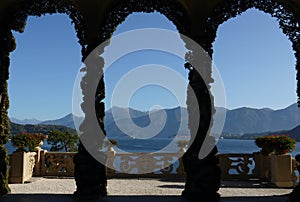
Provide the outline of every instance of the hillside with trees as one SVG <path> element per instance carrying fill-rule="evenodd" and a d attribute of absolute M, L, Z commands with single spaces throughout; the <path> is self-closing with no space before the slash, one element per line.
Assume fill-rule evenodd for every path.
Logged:
<path fill-rule="evenodd" d="M 11 137 L 17 134 L 25 132 L 26 133 L 41 133 L 47 135 L 48 135 L 50 131 L 60 131 L 64 133 L 68 132 L 69 133 L 73 134 L 77 134 L 75 129 L 69 128 L 65 126 L 55 125 L 49 125 L 39 124 L 35 125 L 29 124 L 23 125 L 10 122 L 11 130 L 10 128 L 11 133 Z"/>

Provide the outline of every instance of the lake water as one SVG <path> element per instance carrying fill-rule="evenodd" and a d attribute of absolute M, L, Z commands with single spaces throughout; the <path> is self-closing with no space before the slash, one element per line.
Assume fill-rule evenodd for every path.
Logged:
<path fill-rule="evenodd" d="M 132 140 L 124 139 L 122 140 L 118 140 L 119 145 L 118 147 L 125 151 L 130 152 L 154 152 L 159 150 L 163 148 L 170 143 L 170 139 L 150 140 L 144 140 L 136 139 Z M 237 140 L 223 139 L 218 141 L 217 145 L 219 153 L 251 153 L 259 151 L 259 148 L 255 145 L 254 140 Z M 4 146 L 8 149 L 9 154 L 11 154 L 16 149 L 11 145 L 11 141 Z M 293 153 L 292 151 L 292 156 L 295 156 L 296 154 L 300 154 L 300 142 L 298 142 L 297 145 L 296 149 Z M 47 144 L 46 140 L 43 145 L 42 148 L 47 150 L 49 151 L 51 146 Z"/>

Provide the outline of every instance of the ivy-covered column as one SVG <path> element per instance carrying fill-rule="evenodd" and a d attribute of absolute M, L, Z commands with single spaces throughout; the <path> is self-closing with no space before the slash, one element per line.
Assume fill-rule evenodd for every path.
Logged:
<path fill-rule="evenodd" d="M 210 91 L 210 84 L 214 81 L 212 78 L 212 62 L 211 58 L 212 52 L 212 42 L 214 38 L 214 33 L 207 33 L 205 29 L 196 29 L 199 31 L 194 31 L 194 34 L 188 33 L 189 38 L 190 38 L 200 46 L 196 49 L 193 43 L 186 42 L 186 46 L 190 51 L 186 56 L 187 63 L 185 64 L 185 68 L 189 69 L 189 83 L 187 91 L 187 104 L 189 120 L 189 126 L 192 142 L 183 158 L 184 169 L 186 173 L 186 182 L 184 192 L 183 190 L 182 195 L 185 199 L 209 202 L 215 202 L 220 200 L 220 196 L 218 193 L 220 186 L 220 169 L 218 165 L 219 161 L 217 155 L 217 149 L 214 137 L 209 133 L 212 126 L 213 118 L 213 114 L 215 113 L 214 98 Z M 200 21 L 196 26 L 205 25 L 205 23 Z M 204 153 L 200 155 L 200 151 Z"/>
<path fill-rule="evenodd" d="M 90 153 L 87 148 L 95 150 L 100 149 L 100 148 L 104 141 L 103 137 L 99 136 L 99 131 L 95 131 L 91 130 L 92 126 L 94 123 L 93 117 L 95 114 L 90 114 L 95 110 L 91 110 L 91 108 L 95 108 L 96 115 L 97 119 L 97 124 L 99 124 L 101 129 L 105 135 L 104 124 L 104 117 L 105 113 L 103 100 L 105 97 L 105 86 L 103 77 L 97 79 L 97 77 L 103 75 L 104 60 L 100 57 L 98 57 L 95 64 L 90 64 L 85 62 L 86 67 L 83 68 L 86 73 L 81 82 L 81 86 L 83 97 L 83 102 L 81 105 L 82 109 L 85 114 L 85 118 L 80 127 L 80 129 L 83 133 L 80 137 L 81 141 L 79 146 L 79 150 L 74 159 L 75 167 L 75 177 L 77 189 L 74 195 L 80 199 L 95 199 L 107 196 L 107 185 L 106 166 L 97 159 L 95 155 L 99 155 L 104 158 L 106 157 L 100 154 Z M 96 93 L 94 94 L 91 89 L 95 88 L 95 80 L 99 80 L 100 80 L 96 88 Z"/>
<path fill-rule="evenodd" d="M 187 199 L 211 202 L 219 201 L 220 195 L 217 193 L 220 187 L 220 169 L 218 165 L 218 160 L 216 156 L 217 152 L 216 146 L 205 158 L 200 160 L 199 153 L 209 129 L 213 107 L 211 104 L 210 95 L 204 81 L 195 69 L 191 69 L 189 75 L 189 83 L 187 104 L 188 104 L 189 123 L 189 127 L 191 131 L 191 134 L 194 134 L 194 140 L 185 154 L 184 153 L 183 160 L 184 167 L 186 174 L 186 182 L 184 191 L 182 192 L 182 196 Z M 197 99 L 199 110 L 197 110 L 197 106 L 192 101 L 192 90 L 195 94 Z M 198 114 L 200 110 L 200 117 L 199 122 L 194 122 L 194 117 L 198 117 Z M 196 125 L 199 127 L 193 127 Z"/>
<path fill-rule="evenodd" d="M 7 86 L 7 82 L 9 75 L 8 71 L 10 63 L 9 55 L 16 47 L 14 38 L 10 30 L 6 31 L 1 30 L 0 33 L 0 195 L 4 195 L 10 192 L 8 185 L 8 160 L 7 151 L 4 146 L 8 142 L 10 130 L 10 125 L 8 115 L 9 102 L 8 95 Z"/>

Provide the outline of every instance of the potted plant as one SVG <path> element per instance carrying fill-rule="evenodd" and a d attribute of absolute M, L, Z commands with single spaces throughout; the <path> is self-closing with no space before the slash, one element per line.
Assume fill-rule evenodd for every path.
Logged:
<path fill-rule="evenodd" d="M 12 136 L 11 141 L 13 146 L 17 148 L 17 151 L 25 151 L 25 149 L 26 149 L 28 145 L 27 146 L 28 142 L 28 135 L 26 133 L 22 133 L 20 134 L 19 134 Z"/>
<path fill-rule="evenodd" d="M 276 135 L 278 136 L 273 136 L 275 140 L 274 143 L 274 153 L 278 155 L 285 154 L 286 154 L 295 150 L 296 146 L 296 140 L 292 138 L 291 138 L 287 135 Z"/>
<path fill-rule="evenodd" d="M 42 145 L 45 138 L 46 137 L 42 134 L 40 133 L 36 133 L 34 134 L 28 134 L 29 138 L 28 139 L 28 147 L 29 151 L 34 151 L 36 150 Z"/>
<path fill-rule="evenodd" d="M 188 147 L 189 141 L 187 140 L 178 140 L 177 143 L 178 148 L 179 147 L 181 152 L 185 152 L 186 150 L 187 145 Z"/>
<path fill-rule="evenodd" d="M 118 141 L 113 139 L 107 139 L 109 140 L 105 140 L 104 143 L 104 147 L 109 149 L 106 150 L 110 151 L 114 151 L 113 146 L 118 146 Z"/>
<path fill-rule="evenodd" d="M 10 183 L 23 183 L 32 177 L 34 167 L 37 161 L 36 162 L 36 157 L 38 152 L 29 152 L 31 151 L 35 151 L 36 147 L 40 146 L 41 142 L 43 141 L 45 136 L 41 134 L 38 133 L 34 134 L 25 133 L 21 133 L 21 134 L 14 135 L 11 140 L 13 146 L 17 148 L 17 151 L 12 154 L 10 158 L 10 163 L 11 165 L 9 179 Z"/>
<path fill-rule="evenodd" d="M 38 133 L 32 134 L 26 133 L 22 133 L 20 134 L 14 135 L 11 140 L 13 146 L 17 148 L 17 151 L 26 151 L 26 147 L 29 151 L 34 151 L 36 147 L 40 146 L 45 138 L 46 137 L 42 134 Z"/>
<path fill-rule="evenodd" d="M 266 161 L 260 163 L 269 169 L 270 176 L 269 176 L 271 183 L 275 184 L 278 187 L 292 187 L 296 184 L 294 170 L 293 172 L 292 157 L 288 153 L 294 150 L 296 146 L 296 141 L 292 138 L 287 135 L 281 135 L 272 135 L 256 138 L 255 142 L 257 146 L 261 148 L 261 153 L 268 156 L 269 165 L 266 166 Z"/>
<path fill-rule="evenodd" d="M 292 151 L 296 148 L 296 140 L 292 138 L 291 138 L 287 135 L 270 135 L 268 136 L 264 136 L 256 138 L 255 141 L 256 145 L 260 148 L 261 148 L 261 153 L 265 155 L 275 154 L 279 155 L 282 154 L 286 154 Z"/>

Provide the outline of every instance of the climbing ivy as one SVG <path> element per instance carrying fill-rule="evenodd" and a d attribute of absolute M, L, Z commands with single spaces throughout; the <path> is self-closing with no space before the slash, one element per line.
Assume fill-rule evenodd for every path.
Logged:
<path fill-rule="evenodd" d="M 9 53 L 15 49 L 15 42 L 11 30 L 23 32 L 25 27 L 28 16 L 39 16 L 47 14 L 61 13 L 68 14 L 74 25 L 80 45 L 82 46 L 82 55 L 84 60 L 90 51 L 94 49 L 96 45 L 110 38 L 117 26 L 124 21 L 127 16 L 133 12 L 150 12 L 157 11 L 163 14 L 175 24 L 180 33 L 189 36 L 190 31 L 189 16 L 178 1 L 156 0 L 121 0 L 115 1 L 111 8 L 109 8 L 106 17 L 107 21 L 100 25 L 98 36 L 94 39 L 95 43 L 91 44 L 87 44 L 87 40 L 86 25 L 77 5 L 68 0 L 28 0 L 21 1 L 17 4 L 13 4 L 4 11 L 6 12 L 0 20 L 0 123 L 0 195 L 8 193 L 9 189 L 7 185 L 7 180 L 8 176 L 7 171 L 8 164 L 6 151 L 3 145 L 8 141 L 9 127 L 9 121 L 7 112 L 9 105 L 7 90 L 7 80 L 9 76 L 8 70 L 9 66 Z M 223 0 L 206 18 L 201 42 L 198 41 L 209 54 L 212 55 L 212 44 L 216 37 L 218 27 L 227 20 L 236 16 L 251 8 L 256 8 L 270 14 L 278 19 L 281 28 L 293 43 L 293 47 L 297 61 L 296 67 L 297 71 L 298 89 L 297 88 L 298 98 L 300 98 L 300 36 L 299 18 L 288 5 L 271 0 Z M 95 108 L 97 109 L 99 121 L 102 129 L 104 129 L 103 123 L 104 109 L 103 100 L 105 96 L 103 77 L 97 88 Z M 88 96 L 86 91 L 89 87 L 87 83 L 81 82 L 84 96 Z M 83 81 L 87 79 L 91 73 L 87 71 Z M 298 99 L 298 103 L 300 106 L 300 99 Z"/>
<path fill-rule="evenodd" d="M 5 10 L 6 12 L 0 20 L 0 196 L 10 192 L 8 185 L 8 162 L 7 151 L 4 146 L 8 141 L 10 131 L 8 114 L 9 102 L 7 90 L 7 81 L 9 77 L 9 68 L 10 62 L 9 55 L 16 47 L 15 39 L 12 34 L 12 30 L 20 32 L 23 32 L 25 27 L 28 16 L 41 16 L 46 14 L 63 13 L 69 15 L 69 16 L 74 24 L 78 39 L 79 44 L 82 46 L 82 54 L 86 54 L 86 50 L 85 23 L 83 22 L 83 18 L 77 7 L 66 0 L 29 0 L 25 1 L 21 1 L 17 4 L 13 4 Z"/>

